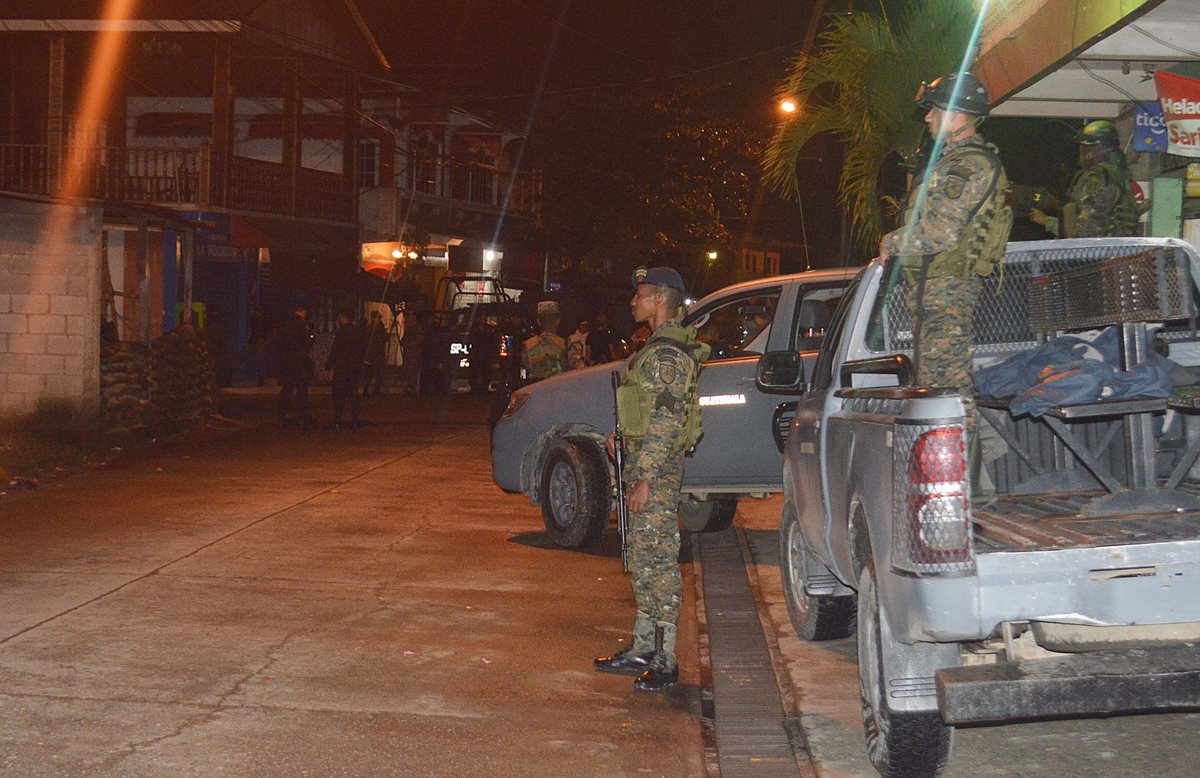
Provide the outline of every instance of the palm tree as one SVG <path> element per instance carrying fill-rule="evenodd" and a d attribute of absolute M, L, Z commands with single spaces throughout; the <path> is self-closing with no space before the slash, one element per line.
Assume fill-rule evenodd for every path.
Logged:
<path fill-rule="evenodd" d="M 913 97 L 921 83 L 960 68 L 976 16 L 975 3 L 958 0 L 913 0 L 900 23 L 894 25 L 885 13 L 858 12 L 833 18 L 830 28 L 821 36 L 819 49 L 811 58 L 805 50 L 796 58 L 778 93 L 804 103 L 794 117 L 780 124 L 765 153 L 763 164 L 766 183 L 786 197 L 799 198 L 801 185 L 797 169 L 803 147 L 817 135 L 832 134 L 847 150 L 839 182 L 838 203 L 852 218 L 857 242 L 866 249 L 877 244 L 884 225 L 884 209 L 878 183 L 883 166 L 910 155 L 919 145 L 924 126 L 915 120 Z"/>

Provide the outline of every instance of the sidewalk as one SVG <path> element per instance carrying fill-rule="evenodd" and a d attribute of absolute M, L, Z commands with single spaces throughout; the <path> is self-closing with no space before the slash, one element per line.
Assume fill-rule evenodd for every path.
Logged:
<path fill-rule="evenodd" d="M 273 426 L 275 387 L 248 387 L 226 392 L 221 414 L 245 428 L 130 453 L 116 465 L 91 469 L 37 491 L 8 496 L 0 505 L 0 698 L 8 714 L 0 722 L 0 770 L 15 775 L 112 775 L 703 776 L 695 621 L 682 624 L 683 686 L 666 696 L 635 693 L 629 679 L 591 672 L 591 657 L 621 645 L 633 618 L 632 598 L 612 543 L 597 552 L 559 550 L 547 541 L 537 510 L 523 496 L 502 494 L 491 482 L 485 418 L 488 398 L 367 398 L 363 407 L 364 429 L 340 432 L 280 430 Z M 317 387 L 312 404 L 319 421 L 329 420 L 327 391 Z"/>

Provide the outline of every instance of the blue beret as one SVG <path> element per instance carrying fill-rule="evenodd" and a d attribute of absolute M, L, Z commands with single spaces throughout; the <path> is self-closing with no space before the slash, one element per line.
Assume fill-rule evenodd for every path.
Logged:
<path fill-rule="evenodd" d="M 649 267 L 638 267 L 634 272 L 632 280 L 635 290 L 639 285 L 648 284 L 668 287 L 684 292 L 685 288 L 682 278 L 676 270 L 668 267 Z"/>

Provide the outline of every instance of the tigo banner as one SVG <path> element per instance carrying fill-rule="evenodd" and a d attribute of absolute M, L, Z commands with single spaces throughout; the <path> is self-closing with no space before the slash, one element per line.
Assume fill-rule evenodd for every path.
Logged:
<path fill-rule="evenodd" d="M 1158 102 L 1152 103 L 1140 103 L 1135 106 L 1133 145 L 1134 151 L 1162 153 L 1167 151 L 1167 134 L 1162 109 Z"/>
<path fill-rule="evenodd" d="M 1169 153 L 1183 156 L 1200 157 L 1200 80 L 1186 77 L 1160 70 L 1155 73 L 1157 91 L 1166 126 Z"/>

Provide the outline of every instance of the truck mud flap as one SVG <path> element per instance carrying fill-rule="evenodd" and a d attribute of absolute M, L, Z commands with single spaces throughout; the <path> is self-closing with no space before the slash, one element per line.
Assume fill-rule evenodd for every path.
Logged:
<path fill-rule="evenodd" d="M 1200 646 L 1192 645 L 1099 652 L 1016 662 L 946 668 L 935 673 L 939 706 L 944 721 L 951 725 L 994 722 L 1055 716 L 1088 716 L 1137 711 L 1165 711 L 1200 707 Z"/>

